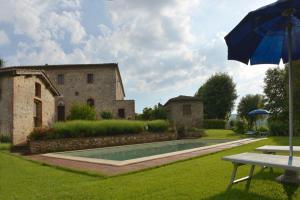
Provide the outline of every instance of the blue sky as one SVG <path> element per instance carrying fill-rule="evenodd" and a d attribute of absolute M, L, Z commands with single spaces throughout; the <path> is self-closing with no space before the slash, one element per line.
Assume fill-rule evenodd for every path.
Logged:
<path fill-rule="evenodd" d="M 0 57 L 4 58 L 7 66 L 22 65 L 89 63 L 118 62 L 120 68 L 124 84 L 127 99 L 136 99 L 136 112 L 140 112 L 145 106 L 152 106 L 158 102 L 165 103 L 169 98 L 181 95 L 193 95 L 209 76 L 218 72 L 227 72 L 232 76 L 237 85 L 239 98 L 247 94 L 263 93 L 263 80 L 265 72 L 270 66 L 246 66 L 234 61 L 227 61 L 227 50 L 223 37 L 250 11 L 269 3 L 275 2 L 272 0 L 134 0 L 0 0 Z"/>

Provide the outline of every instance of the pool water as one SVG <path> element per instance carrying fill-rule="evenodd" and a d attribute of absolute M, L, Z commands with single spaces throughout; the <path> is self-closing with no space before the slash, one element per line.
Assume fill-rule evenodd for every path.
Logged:
<path fill-rule="evenodd" d="M 159 142 L 142 144 L 130 145 L 113 147 L 90 149 L 86 150 L 72 151 L 57 153 L 63 155 L 70 156 L 90 158 L 99 159 L 119 161 L 123 161 L 133 159 L 157 155 L 174 152 L 202 147 L 226 142 L 228 142 L 231 140 L 224 140 L 202 139 L 189 139 L 185 140 L 177 140 L 173 141 Z"/>

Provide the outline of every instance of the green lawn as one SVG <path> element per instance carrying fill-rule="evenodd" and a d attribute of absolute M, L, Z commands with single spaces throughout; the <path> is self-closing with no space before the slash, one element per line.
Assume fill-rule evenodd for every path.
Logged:
<path fill-rule="evenodd" d="M 239 134 L 235 133 L 231 130 L 227 130 L 211 129 L 207 129 L 209 130 L 205 130 L 205 137 L 203 138 L 208 139 L 206 138 L 211 139 L 242 139 L 248 137 L 242 134 Z"/>
<path fill-rule="evenodd" d="M 251 199 L 255 200 L 262 199 L 268 200 L 279 199 L 287 199 L 287 193 L 295 191 L 293 200 L 300 199 L 300 191 L 293 187 L 284 187 L 273 180 L 280 174 L 282 170 L 275 170 L 273 174 L 268 171 L 261 172 L 259 167 L 256 169 L 254 178 L 249 192 L 244 191 L 244 183 L 235 185 L 229 193 L 225 193 L 232 169 L 232 164 L 221 160 L 223 156 L 242 152 L 251 151 L 255 148 L 267 144 L 276 144 L 287 145 L 288 139 L 281 137 L 277 137 L 213 154 L 144 171 L 125 175 L 107 178 L 96 176 L 85 175 L 81 173 L 70 172 L 52 167 L 45 166 L 22 159 L 9 153 L 5 150 L 0 150 L 0 199 L 10 200 L 11 199 L 36 199 L 40 200 L 45 199 L 135 199 L 206 199 L 210 200 L 217 199 L 233 199 L 246 200 Z M 209 130 L 208 137 L 217 138 L 217 133 L 221 137 L 237 137 L 231 133 L 233 132 Z M 240 175 L 246 175 L 250 167 L 245 166 L 241 168 Z M 295 138 L 295 145 L 300 145 L 300 138 Z"/>

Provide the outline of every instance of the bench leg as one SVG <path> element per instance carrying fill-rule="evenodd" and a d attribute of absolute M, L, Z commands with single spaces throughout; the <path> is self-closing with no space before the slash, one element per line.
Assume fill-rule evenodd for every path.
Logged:
<path fill-rule="evenodd" d="M 252 179 L 255 167 L 255 165 L 252 165 L 248 176 L 235 180 L 238 167 L 244 164 L 241 164 L 233 163 L 234 166 L 231 177 L 230 182 L 227 188 L 227 191 L 229 191 L 233 185 L 234 184 L 236 184 L 240 182 L 247 181 L 246 186 L 246 190 L 249 190 L 250 186 L 251 180 Z"/>
<path fill-rule="evenodd" d="M 230 182 L 227 188 L 227 191 L 229 191 L 234 183 L 237 171 L 237 168 L 240 166 L 238 164 L 234 164 L 234 166 L 231 177 Z"/>
<path fill-rule="evenodd" d="M 249 173 L 248 179 L 246 185 L 246 190 L 248 191 L 250 187 L 251 182 L 255 168 L 255 165 L 252 165 Z"/>

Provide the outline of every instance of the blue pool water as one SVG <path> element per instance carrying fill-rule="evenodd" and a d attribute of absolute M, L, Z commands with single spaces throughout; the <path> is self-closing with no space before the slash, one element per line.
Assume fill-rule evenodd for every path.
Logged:
<path fill-rule="evenodd" d="M 231 141 L 229 140 L 200 139 L 189 139 L 187 140 L 177 140 L 173 141 L 159 142 L 142 144 L 130 145 L 113 147 L 90 149 L 88 150 L 72 151 L 57 153 L 63 155 L 80 157 L 101 159 L 119 161 L 121 161 L 133 159 L 145 157 L 157 155 L 191 149 L 211 145 L 227 142 Z"/>

